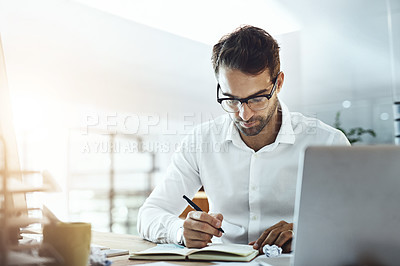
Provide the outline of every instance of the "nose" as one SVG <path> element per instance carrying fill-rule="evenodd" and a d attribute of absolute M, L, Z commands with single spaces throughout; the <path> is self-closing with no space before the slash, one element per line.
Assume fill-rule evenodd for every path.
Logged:
<path fill-rule="evenodd" d="M 240 118 L 244 121 L 248 121 L 254 114 L 254 111 L 249 108 L 247 104 L 248 103 L 242 103 L 239 109 L 239 114 Z"/>

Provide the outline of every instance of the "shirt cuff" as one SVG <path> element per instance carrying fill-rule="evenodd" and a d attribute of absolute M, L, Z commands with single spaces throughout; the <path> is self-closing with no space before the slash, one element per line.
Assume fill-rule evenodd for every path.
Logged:
<path fill-rule="evenodd" d="M 177 233 L 178 233 L 178 229 L 183 226 L 184 220 L 182 219 L 178 219 L 172 223 L 170 229 L 169 233 L 169 237 L 170 243 L 178 244 Z"/>

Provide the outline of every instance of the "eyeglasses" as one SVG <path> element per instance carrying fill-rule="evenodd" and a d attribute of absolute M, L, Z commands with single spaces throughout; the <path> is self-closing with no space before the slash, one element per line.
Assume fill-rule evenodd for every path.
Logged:
<path fill-rule="evenodd" d="M 268 104 L 269 104 L 269 100 L 273 95 L 276 88 L 278 77 L 280 73 L 281 72 L 279 72 L 275 79 L 273 87 L 270 93 L 268 94 L 258 95 L 240 99 L 238 98 L 219 98 L 219 92 L 221 89 L 219 83 L 217 85 L 217 100 L 225 111 L 230 113 L 234 113 L 238 112 L 243 104 L 244 103 L 246 103 L 251 110 L 255 111 L 259 111 L 264 109 L 267 108 Z"/>

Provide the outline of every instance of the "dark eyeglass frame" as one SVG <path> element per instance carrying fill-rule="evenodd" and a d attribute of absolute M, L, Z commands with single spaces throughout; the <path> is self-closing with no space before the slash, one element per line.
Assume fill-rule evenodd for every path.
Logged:
<path fill-rule="evenodd" d="M 226 98 L 219 98 L 219 91 L 221 88 L 219 82 L 217 85 L 217 102 L 222 105 L 222 102 L 225 100 L 234 100 L 239 101 L 243 106 L 243 102 L 244 103 L 248 104 L 248 101 L 255 98 L 261 97 L 265 97 L 269 100 L 273 95 L 276 89 L 277 81 L 279 76 L 281 72 L 279 72 L 276 77 L 274 83 L 273 87 L 270 93 L 268 94 L 257 95 L 244 98 L 234 98 L 230 97 Z M 233 113 L 237 112 L 236 110 L 235 112 L 231 112 Z M 250 109 L 252 108 L 250 107 L 249 107 Z M 266 108 L 265 106 L 264 110 Z M 223 109 L 226 111 L 224 108 Z M 261 108 L 260 110 L 262 110 Z M 227 112 L 229 112 L 228 110 Z"/>

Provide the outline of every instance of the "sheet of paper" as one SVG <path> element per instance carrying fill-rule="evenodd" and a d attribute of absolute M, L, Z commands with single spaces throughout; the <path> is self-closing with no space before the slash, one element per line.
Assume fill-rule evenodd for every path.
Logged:
<path fill-rule="evenodd" d="M 222 262 L 214 264 L 213 266 L 271 266 L 273 265 L 261 263 L 253 261 L 250 262 Z"/>
<path fill-rule="evenodd" d="M 115 257 L 118 256 L 129 255 L 129 250 L 123 249 L 105 249 L 107 250 L 102 250 L 101 252 L 106 255 L 107 258 Z"/>
<path fill-rule="evenodd" d="M 168 250 L 179 249 L 177 250 L 181 249 L 184 249 L 185 247 L 180 245 L 174 244 L 157 244 L 156 248 L 154 249 L 161 250 Z"/>
<path fill-rule="evenodd" d="M 281 254 L 279 257 L 271 258 L 266 257 L 265 255 L 261 255 L 254 259 L 252 262 L 254 262 L 258 263 L 263 266 L 290 266 L 290 263 L 291 257 L 294 255 L 290 254 Z"/>
<path fill-rule="evenodd" d="M 132 253 L 132 254 L 137 255 L 144 255 L 161 254 L 159 253 L 170 255 L 176 255 L 185 256 L 192 250 L 179 245 L 171 244 L 158 244 L 157 246 L 147 249 L 143 251 L 137 252 Z"/>
<path fill-rule="evenodd" d="M 217 265 L 228 266 L 273 266 L 266 263 L 260 263 L 256 262 L 252 261 L 254 262 L 222 262 L 218 263 L 214 262 L 213 266 L 219 266 Z M 145 265 L 148 266 L 173 266 L 180 265 L 182 264 L 178 264 L 163 262 L 154 262 L 156 263 L 142 264 L 135 264 L 135 266 Z"/>
<path fill-rule="evenodd" d="M 249 245 L 229 244 L 213 244 L 201 249 L 204 250 L 213 250 L 229 252 L 240 255 L 244 256 L 254 252 L 254 251 L 253 247 Z"/>

